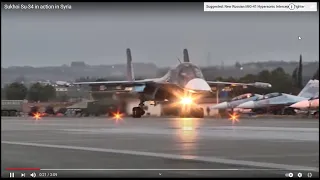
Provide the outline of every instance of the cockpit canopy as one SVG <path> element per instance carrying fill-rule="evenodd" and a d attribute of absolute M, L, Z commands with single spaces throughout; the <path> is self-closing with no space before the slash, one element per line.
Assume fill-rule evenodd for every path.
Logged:
<path fill-rule="evenodd" d="M 179 65 L 177 69 L 178 69 L 178 72 L 179 76 L 193 76 L 193 78 L 204 78 L 204 77 L 200 69 L 200 68 L 195 65 L 191 63 L 183 63 Z"/>
<path fill-rule="evenodd" d="M 257 99 L 257 100 L 268 99 L 279 96 L 283 95 L 281 94 L 283 93 L 276 92 L 274 93 L 270 93 L 263 96 Z"/>
<path fill-rule="evenodd" d="M 187 83 L 193 79 L 198 78 L 204 79 L 204 77 L 200 69 L 200 68 L 195 65 L 191 63 L 181 63 L 177 68 L 177 76 L 179 84 L 183 85 L 183 86 L 187 84 Z"/>
<path fill-rule="evenodd" d="M 249 98 L 255 95 L 251 93 L 246 93 L 248 94 L 243 94 L 233 98 L 230 100 L 233 101 L 240 100 Z"/>

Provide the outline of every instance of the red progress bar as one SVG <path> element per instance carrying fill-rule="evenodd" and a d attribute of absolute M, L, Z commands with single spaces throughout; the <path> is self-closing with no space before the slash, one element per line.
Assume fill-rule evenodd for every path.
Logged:
<path fill-rule="evenodd" d="M 39 171 L 42 169 L 38 168 L 5 168 L 5 170 L 10 171 Z"/>

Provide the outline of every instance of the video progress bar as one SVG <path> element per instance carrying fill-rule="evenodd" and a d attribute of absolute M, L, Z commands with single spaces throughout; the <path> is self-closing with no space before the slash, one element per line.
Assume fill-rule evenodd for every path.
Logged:
<path fill-rule="evenodd" d="M 280 171 L 289 171 L 284 169 L 283 170 L 279 169 L 41 169 L 41 171 Z M 310 171 L 310 169 L 298 169 L 294 170 L 294 169 L 291 171 Z"/>

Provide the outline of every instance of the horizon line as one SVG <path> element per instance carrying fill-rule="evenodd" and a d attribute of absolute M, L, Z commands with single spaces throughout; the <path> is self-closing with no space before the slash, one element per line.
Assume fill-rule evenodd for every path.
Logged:
<path fill-rule="evenodd" d="M 36 68 L 55 67 L 72 67 L 71 64 L 72 62 L 70 64 L 53 65 L 43 66 L 22 65 L 19 66 L 15 65 L 5 67 L 1 66 L 1 68 L 5 68 L 5 69 L 9 68 L 18 67 L 29 67 Z M 261 63 L 276 62 L 295 63 L 299 63 L 299 61 L 293 61 L 275 60 L 271 60 L 267 61 L 256 61 L 241 63 L 240 61 L 239 63 L 244 65 L 247 64 L 253 63 L 254 64 Z M 87 66 L 109 66 L 122 65 L 126 65 L 126 63 L 110 64 L 87 64 L 86 62 L 82 61 L 72 61 L 74 62 L 80 63 L 84 63 Z M 152 64 L 158 67 L 165 68 L 171 67 L 169 66 L 171 65 L 160 66 L 153 62 L 141 62 L 137 61 L 139 62 L 131 62 L 134 64 L 142 64 L 140 63 L 147 64 Z M 200 67 L 202 66 L 211 67 L 220 66 L 218 67 L 222 66 L 218 64 L 214 65 L 215 64 L 208 65 L 202 64 L 204 65 L 197 65 Z M 303 64 L 308 63 L 319 63 L 319 60 L 316 60 L 312 61 L 304 61 Z M 236 62 L 232 64 L 224 64 L 224 67 L 233 66 Z"/>

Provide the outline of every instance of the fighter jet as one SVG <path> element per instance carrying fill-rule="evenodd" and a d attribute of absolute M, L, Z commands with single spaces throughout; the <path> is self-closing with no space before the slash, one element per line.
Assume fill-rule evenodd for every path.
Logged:
<path fill-rule="evenodd" d="M 319 96 L 312 98 L 308 100 L 304 100 L 291 105 L 290 107 L 297 109 L 303 110 L 307 110 L 311 109 L 309 110 L 318 109 L 319 107 Z"/>
<path fill-rule="evenodd" d="M 249 93 L 245 93 L 247 94 L 244 94 L 237 96 L 233 98 L 229 101 L 223 102 L 212 106 L 211 109 L 233 109 L 237 107 L 239 105 L 246 102 L 255 100 L 262 97 L 264 95 Z"/>
<path fill-rule="evenodd" d="M 72 84 L 71 83 L 64 81 L 56 81 L 55 84 L 57 86 L 63 86 L 68 87 Z"/>
<path fill-rule="evenodd" d="M 269 88 L 273 85 L 261 82 L 245 83 L 223 82 L 217 81 L 206 81 L 199 67 L 190 62 L 189 55 L 187 49 L 183 49 L 184 58 L 184 62 L 180 62 L 175 68 L 169 70 L 163 77 L 151 79 L 138 80 L 134 80 L 132 61 L 130 49 L 127 49 L 127 61 L 128 65 L 126 73 L 132 75 L 125 81 L 111 81 L 89 82 L 78 82 L 73 84 L 78 85 L 90 85 L 93 89 L 98 86 L 100 91 L 106 91 L 110 90 L 117 91 L 125 91 L 139 94 L 140 104 L 132 109 L 132 116 L 135 118 L 139 118 L 145 114 L 144 108 L 144 102 L 147 101 L 161 102 L 168 101 L 178 103 L 180 108 L 180 115 L 184 117 L 195 117 L 202 118 L 204 115 L 204 109 L 197 106 L 196 99 L 204 95 L 212 94 L 212 86 L 222 85 L 227 86 L 253 86 L 261 88 Z"/>
<path fill-rule="evenodd" d="M 246 102 L 237 106 L 237 108 L 250 109 L 251 109 L 256 112 L 261 111 L 263 111 L 263 109 L 267 109 L 271 110 L 274 114 L 279 114 L 281 109 L 281 111 L 282 111 L 284 107 L 289 106 L 293 104 L 301 101 L 308 100 L 313 97 L 315 96 L 315 94 L 319 93 L 319 81 L 317 80 L 310 80 L 307 84 L 297 96 L 284 93 L 280 93 L 278 92 L 267 94 L 255 100 Z"/>
<path fill-rule="evenodd" d="M 301 101 L 290 106 L 292 108 L 294 108 L 297 113 L 301 113 L 306 112 L 307 115 L 312 115 L 317 118 L 319 118 L 319 96 L 317 97 L 315 97 L 308 100 Z"/>
<path fill-rule="evenodd" d="M 315 116 L 317 116 L 319 113 L 319 93 L 316 94 L 316 95 L 308 100 L 304 100 L 291 105 L 290 107 L 296 109 L 294 110 L 299 110 L 296 112 L 303 111 L 308 113 L 306 114 L 311 114 Z"/>

